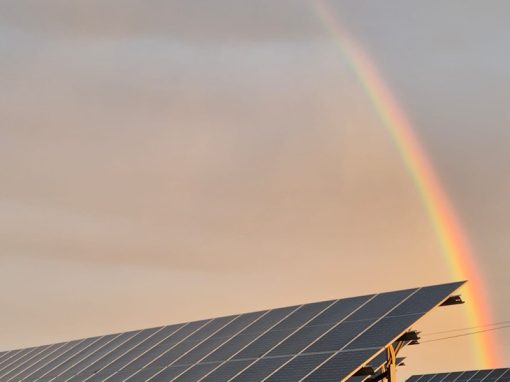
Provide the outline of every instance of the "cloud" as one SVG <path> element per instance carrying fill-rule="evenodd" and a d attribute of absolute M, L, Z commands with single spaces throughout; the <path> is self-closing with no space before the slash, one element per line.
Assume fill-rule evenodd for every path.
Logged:
<path fill-rule="evenodd" d="M 53 0 L 42 3 L 37 1 L 10 1 L 2 3 L 1 19 L 3 23 L 22 29 L 64 38 L 78 37 L 103 39 L 140 37 L 205 43 L 210 41 L 237 42 L 288 40 L 302 40 L 322 34 L 308 3 L 285 0 L 276 2 L 268 0 L 250 1 L 223 0 L 214 2 L 206 1 L 152 1 L 148 3 L 136 0 L 116 1 L 81 0 L 71 3 L 58 0 Z"/>

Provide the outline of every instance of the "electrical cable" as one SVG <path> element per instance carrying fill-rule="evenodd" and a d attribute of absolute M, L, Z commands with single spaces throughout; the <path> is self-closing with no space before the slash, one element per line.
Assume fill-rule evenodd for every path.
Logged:
<path fill-rule="evenodd" d="M 506 328 L 510 328 L 510 323 L 509 325 L 505 325 L 497 327 L 485 329 L 472 332 L 449 336 L 433 339 L 430 340 L 420 341 L 420 344 L 425 343 L 440 341 L 450 339 L 467 336 L 481 333 L 485 332 L 498 330 Z"/>
<path fill-rule="evenodd" d="M 503 321 L 492 323 L 474 326 L 462 328 L 453 329 L 440 331 L 423 333 L 423 335 L 433 335 L 449 333 L 454 332 L 459 332 L 463 331 L 476 329 L 488 327 L 510 324 L 510 320 L 506 321 Z"/>

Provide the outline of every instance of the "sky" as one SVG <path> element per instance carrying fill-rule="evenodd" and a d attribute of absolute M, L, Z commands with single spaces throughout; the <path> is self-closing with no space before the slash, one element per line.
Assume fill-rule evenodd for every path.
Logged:
<path fill-rule="evenodd" d="M 0 348 L 10 349 L 247 311 L 451 281 L 452 275 L 420 196 L 397 149 L 343 53 L 309 1 L 230 0 L 206 1 L 5 0 L 0 2 L 0 302 Z M 330 1 L 330 7 L 370 56 L 408 117 L 443 186 L 472 245 L 496 323 L 510 320 L 510 255 L 510 86 L 508 2 L 504 1 L 390 2 Z M 409 357 L 400 375 L 477 368 L 470 336 L 413 346 L 403 353 Z M 435 310 L 418 325 L 426 341 L 430 333 L 470 326 L 464 305 Z M 510 365 L 510 329 L 498 331 L 504 367 Z"/>

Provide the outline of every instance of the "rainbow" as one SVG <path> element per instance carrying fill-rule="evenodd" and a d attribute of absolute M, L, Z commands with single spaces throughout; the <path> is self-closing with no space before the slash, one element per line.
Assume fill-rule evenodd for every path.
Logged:
<path fill-rule="evenodd" d="M 465 292 L 470 323 L 474 326 L 484 326 L 490 324 L 492 320 L 484 283 L 477 266 L 473 252 L 442 186 L 417 138 L 409 121 L 394 97 L 368 54 L 363 50 L 361 45 L 345 31 L 334 12 L 324 0 L 310 0 L 310 4 L 318 17 L 332 35 L 343 55 L 350 65 L 376 111 L 383 125 L 389 133 L 419 193 L 438 238 L 443 253 L 454 278 L 469 280 Z M 491 332 L 484 332 L 479 335 L 473 336 L 475 356 L 480 368 L 494 368 L 501 365 L 501 358 L 496 338 Z"/>

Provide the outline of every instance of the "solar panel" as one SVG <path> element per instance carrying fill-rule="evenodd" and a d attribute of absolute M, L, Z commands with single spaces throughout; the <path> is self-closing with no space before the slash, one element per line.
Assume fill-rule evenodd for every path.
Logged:
<path fill-rule="evenodd" d="M 430 310 L 445 301 L 463 282 L 452 283 L 306 304 L 147 329 L 0 353 L 0 381 L 91 381 L 214 382 L 338 381 L 361 382 L 368 377 L 354 374 L 363 366 L 371 363 L 377 371 L 386 360 L 384 349 L 395 341 Z"/>
<path fill-rule="evenodd" d="M 510 382 L 510 368 L 499 368 L 497 369 L 473 370 L 430 374 L 418 375 L 414 375 L 408 378 L 406 382 Z"/>

